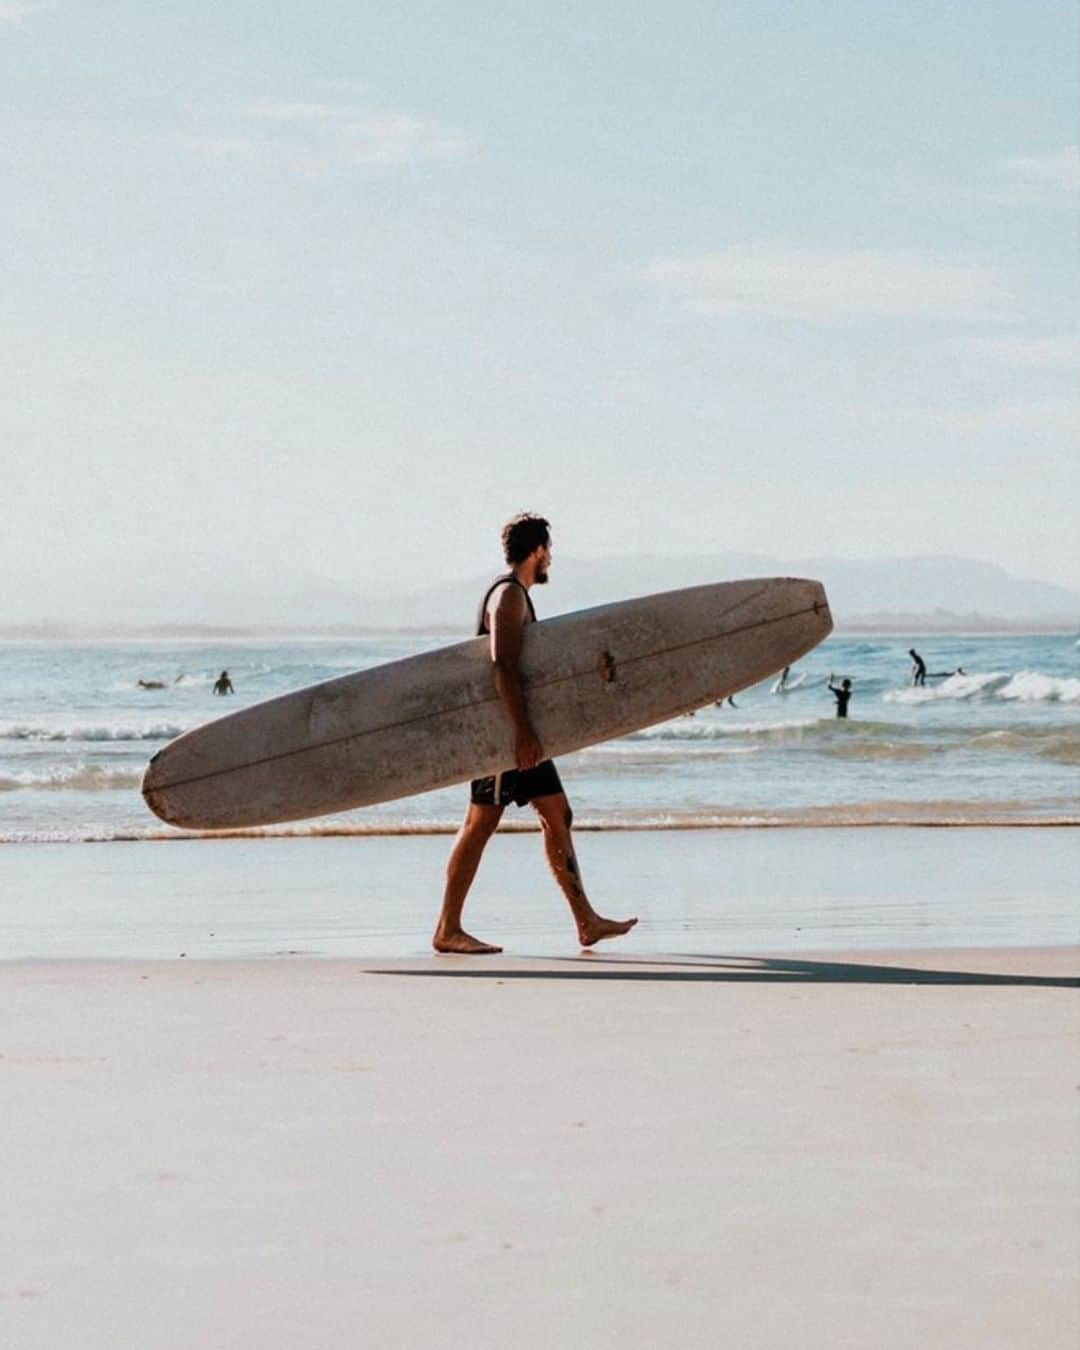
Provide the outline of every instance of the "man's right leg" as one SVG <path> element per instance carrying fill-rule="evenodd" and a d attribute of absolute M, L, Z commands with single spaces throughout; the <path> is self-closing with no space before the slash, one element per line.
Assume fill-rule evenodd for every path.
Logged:
<path fill-rule="evenodd" d="M 442 909 L 433 939 L 433 946 L 438 952 L 473 954 L 494 954 L 503 950 L 474 938 L 463 929 L 461 922 L 462 911 L 486 844 L 498 826 L 504 810 L 501 806 L 470 803 L 464 822 L 456 838 L 447 864 L 445 888 Z"/>

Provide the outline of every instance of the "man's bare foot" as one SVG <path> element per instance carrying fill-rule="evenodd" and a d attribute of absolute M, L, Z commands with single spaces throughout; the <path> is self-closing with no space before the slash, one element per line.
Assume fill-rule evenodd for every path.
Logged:
<path fill-rule="evenodd" d="M 483 942 L 460 929 L 453 933 L 444 933 L 437 931 L 432 940 L 434 951 L 441 953 L 468 954 L 472 955 L 495 954 L 501 953 L 503 948 Z"/>
<path fill-rule="evenodd" d="M 610 920 L 597 915 L 579 926 L 578 931 L 579 940 L 582 947 L 589 947 L 601 940 L 624 935 L 632 929 L 638 921 L 636 917 L 621 921 Z"/>

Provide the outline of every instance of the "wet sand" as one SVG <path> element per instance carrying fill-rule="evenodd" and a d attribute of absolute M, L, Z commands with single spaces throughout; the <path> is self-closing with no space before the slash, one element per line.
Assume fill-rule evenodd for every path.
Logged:
<path fill-rule="evenodd" d="M 740 830 L 582 833 L 576 849 L 591 898 L 602 914 L 641 919 L 625 954 L 906 950 L 910 948 L 1056 946 L 1078 941 L 1077 831 L 1068 829 L 870 829 Z M 180 840 L 168 843 L 34 844 L 0 846 L 0 955 L 5 957 L 248 958 L 288 953 L 349 958 L 425 956 L 429 953 L 451 840 L 442 837 Z M 466 926 L 519 956 L 562 956 L 576 951 L 566 903 L 548 873 L 538 835 L 498 833 L 486 852 L 466 909 Z"/>
<path fill-rule="evenodd" d="M 1080 1332 L 1080 1114 L 1076 948 L 641 959 L 622 948 L 560 959 L 494 959 L 28 962 L 1 965 L 0 1138 L 8 1164 L 0 1258 L 0 1324 L 17 1350 L 188 1350 L 192 1347 L 589 1347 L 1009 1347 L 1073 1350 Z"/>

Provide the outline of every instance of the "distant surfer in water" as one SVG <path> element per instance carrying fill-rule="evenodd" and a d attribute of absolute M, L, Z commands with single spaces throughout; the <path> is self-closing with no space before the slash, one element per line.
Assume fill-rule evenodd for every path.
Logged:
<path fill-rule="evenodd" d="M 436 952 L 490 955 L 503 950 L 469 935 L 461 925 L 462 910 L 486 845 L 509 804 L 531 805 L 540 818 L 546 855 L 552 871 L 572 910 L 581 946 L 588 947 L 602 939 L 623 935 L 636 924 L 637 918 L 615 921 L 596 914 L 586 895 L 571 836 L 572 812 L 554 763 L 548 759 L 530 721 L 519 664 L 524 627 L 536 618 L 529 592 L 532 586 L 546 584 L 551 561 L 550 524 L 540 516 L 522 513 L 503 526 L 502 543 L 508 571 L 495 579 L 484 595 L 478 612 L 477 635 L 489 635 L 496 689 L 514 732 L 516 768 L 472 782 L 468 809 L 447 863 L 443 905 L 432 942 Z"/>
<path fill-rule="evenodd" d="M 216 695 L 229 695 L 234 693 L 234 689 L 227 670 L 223 670 L 213 686 L 213 693 Z"/>
<path fill-rule="evenodd" d="M 912 658 L 912 682 L 913 686 L 920 687 L 925 685 L 926 677 L 926 666 L 924 661 L 918 653 L 912 648 L 908 653 Z"/>
<path fill-rule="evenodd" d="M 838 718 L 846 719 L 848 715 L 848 707 L 852 694 L 851 680 L 847 678 L 843 679 L 839 687 L 834 686 L 832 673 L 828 680 L 828 688 L 834 695 L 836 699 L 836 714 Z"/>
<path fill-rule="evenodd" d="M 777 693 L 781 693 L 785 692 L 790 671 L 790 665 L 784 667 L 782 672 L 774 688 L 773 692 Z"/>

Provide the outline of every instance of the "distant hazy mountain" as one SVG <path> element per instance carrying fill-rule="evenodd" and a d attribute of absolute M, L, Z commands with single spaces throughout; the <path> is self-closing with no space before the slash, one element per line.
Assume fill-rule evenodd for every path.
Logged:
<path fill-rule="evenodd" d="M 666 589 L 740 577 L 783 575 L 812 577 L 824 582 L 838 624 L 897 618 L 928 621 L 933 627 L 980 619 L 984 621 L 1058 623 L 1069 628 L 1080 623 L 1080 593 L 1051 584 L 1015 578 L 996 565 L 960 558 L 902 558 L 860 562 L 835 558 L 779 559 L 760 555 L 730 554 L 707 557 L 624 557 L 591 562 L 558 557 L 548 590 L 534 595 L 541 613 L 549 615 Z M 446 583 L 418 593 L 366 606 L 372 618 L 408 626 L 469 622 L 488 577 L 479 576 L 462 581 Z"/>
<path fill-rule="evenodd" d="M 297 572 L 285 559 L 279 565 L 222 559 L 187 560 L 181 565 L 163 557 L 142 557 L 136 562 L 118 561 L 111 566 L 75 569 L 47 586 L 35 578 L 13 578 L 0 596 L 0 627 L 36 623 L 97 628 L 198 627 L 240 628 L 269 625 L 292 629 L 362 623 L 363 600 L 338 583 L 314 575 Z"/>
<path fill-rule="evenodd" d="M 540 613 L 548 616 L 619 599 L 677 587 L 742 577 L 781 575 L 816 577 L 825 583 L 837 624 L 921 629 L 1028 625 L 1080 627 L 1080 593 L 1060 586 L 1019 579 L 997 566 L 962 558 L 936 557 L 857 561 L 834 558 L 784 559 L 746 553 L 678 558 L 640 556 L 589 561 L 557 556 L 550 586 L 534 596 Z M 311 629 L 331 627 L 445 627 L 467 633 L 489 574 L 446 582 L 413 593 L 386 587 L 353 588 L 320 577 L 292 572 L 285 559 L 277 566 L 206 564 L 170 570 L 164 565 L 117 569 L 107 576 L 74 574 L 65 589 L 37 599 L 43 608 L 29 612 L 18 600 L 30 591 L 14 582 L 0 598 L 0 631 L 43 622 L 103 628 L 185 627 Z"/>

